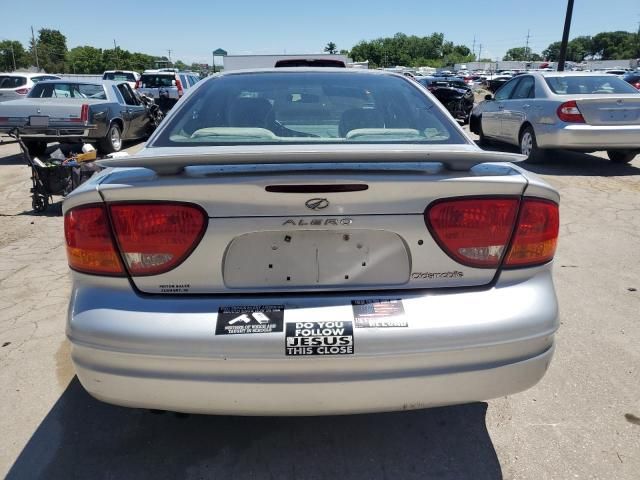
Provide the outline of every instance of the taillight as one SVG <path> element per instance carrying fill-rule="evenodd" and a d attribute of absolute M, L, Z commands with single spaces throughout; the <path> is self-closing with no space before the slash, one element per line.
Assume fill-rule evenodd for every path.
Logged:
<path fill-rule="evenodd" d="M 559 119 L 565 122 L 574 123 L 585 123 L 585 120 L 580 111 L 577 105 L 576 101 L 572 100 L 562 103 L 557 109 L 557 115 Z"/>
<path fill-rule="evenodd" d="M 138 89 L 140 88 L 141 81 L 139 80 L 138 79 L 135 83 L 135 87 L 133 88 Z"/>
<path fill-rule="evenodd" d="M 176 267 L 185 260 L 201 240 L 207 225 L 207 217 L 204 211 L 195 205 L 178 203 L 166 203 L 150 203 L 114 204 L 109 207 L 115 236 L 118 246 L 131 276 L 154 275 L 166 272 Z"/>
<path fill-rule="evenodd" d="M 518 219 L 518 224 L 507 256 L 505 260 L 505 267 L 522 267 L 543 264 L 553 259 L 556 249 L 559 230 L 559 209 L 557 204 L 551 201 L 532 198 L 525 198 L 522 203 Z"/>
<path fill-rule="evenodd" d="M 497 268 L 502 259 L 513 231 L 518 209 L 519 199 L 514 197 L 498 197 L 494 198 L 456 199 L 437 202 L 430 206 L 425 213 L 425 220 L 428 227 L 434 237 L 444 251 L 457 262 L 468 266 L 480 268 Z"/>
<path fill-rule="evenodd" d="M 16 93 L 22 95 L 27 95 L 30 90 L 30 88 L 20 88 L 15 90 Z"/>
<path fill-rule="evenodd" d="M 81 111 L 81 122 L 86 123 L 88 122 L 89 118 L 89 105 L 87 104 L 82 104 Z"/>
<path fill-rule="evenodd" d="M 178 92 L 178 95 L 181 96 L 183 95 L 183 87 L 181 81 L 178 79 L 176 79 L 176 84 Z"/>
<path fill-rule="evenodd" d="M 637 82 L 634 84 L 635 88 L 640 90 L 640 81 L 638 82 Z"/>
<path fill-rule="evenodd" d="M 516 197 L 485 197 L 479 198 L 446 200 L 437 202 L 428 207 L 425 213 L 425 221 L 434 238 L 443 250 L 458 263 L 475 268 L 497 268 L 504 257 L 505 268 L 518 268 L 544 264 L 552 259 L 556 249 L 559 227 L 559 212 L 557 204 L 548 200 L 533 198 L 525 198 L 522 202 Z"/>
<path fill-rule="evenodd" d="M 64 223 L 64 228 L 68 261 L 70 268 L 85 273 L 116 276 L 124 276 L 125 272 L 114 244 L 105 207 L 101 205 L 91 205 L 73 208 L 65 214 Z"/>

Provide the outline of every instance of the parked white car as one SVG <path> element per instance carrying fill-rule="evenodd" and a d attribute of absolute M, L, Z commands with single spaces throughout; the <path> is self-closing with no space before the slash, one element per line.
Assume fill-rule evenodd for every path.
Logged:
<path fill-rule="evenodd" d="M 124 81 L 128 82 L 132 89 L 136 89 L 136 84 L 140 78 L 140 74 L 134 71 L 118 70 L 108 70 L 103 73 L 103 80 L 109 80 L 119 82 Z"/>
<path fill-rule="evenodd" d="M 14 72 L 10 73 L 0 73 L 0 102 L 25 98 L 31 89 L 38 81 L 45 80 L 53 80 L 60 79 L 60 77 L 54 75 L 39 73 Z"/>
<path fill-rule="evenodd" d="M 470 120 L 470 130 L 479 135 L 481 144 L 488 139 L 519 146 L 522 154 L 527 156 L 529 161 L 543 160 L 547 149 L 562 149 L 588 152 L 606 150 L 610 159 L 615 162 L 628 163 L 640 152 L 640 92 L 632 86 L 614 75 L 576 72 L 531 72 L 516 77 L 499 88 L 494 96 L 489 95 L 473 109 Z"/>

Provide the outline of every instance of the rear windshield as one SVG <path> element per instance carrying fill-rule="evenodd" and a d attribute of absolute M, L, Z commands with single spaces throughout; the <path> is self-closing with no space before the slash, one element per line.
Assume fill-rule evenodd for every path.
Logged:
<path fill-rule="evenodd" d="M 136 81 L 135 75 L 130 72 L 105 72 L 103 76 L 103 80 L 123 81 L 132 82 Z"/>
<path fill-rule="evenodd" d="M 591 94 L 616 94 L 639 93 L 637 90 L 620 78 L 608 75 L 601 76 L 570 76 L 546 77 L 545 79 L 547 84 L 554 93 L 560 95 Z"/>
<path fill-rule="evenodd" d="M 16 88 L 21 86 L 26 85 L 27 81 L 26 77 L 20 76 L 0 76 L 0 88 Z"/>
<path fill-rule="evenodd" d="M 175 74 L 159 74 L 153 73 L 151 74 L 142 74 L 141 79 L 141 88 L 147 88 L 170 87 L 176 85 L 171 82 L 175 81 Z"/>
<path fill-rule="evenodd" d="M 35 85 L 28 95 L 29 98 L 70 98 L 99 99 L 106 100 L 106 95 L 103 86 L 92 84 L 82 84 L 62 82 L 57 83 L 39 83 Z"/>
<path fill-rule="evenodd" d="M 303 143 L 467 143 L 453 124 L 411 80 L 394 76 L 356 73 L 284 72 L 228 75 L 208 80 L 193 94 L 159 134 L 153 146 Z"/>

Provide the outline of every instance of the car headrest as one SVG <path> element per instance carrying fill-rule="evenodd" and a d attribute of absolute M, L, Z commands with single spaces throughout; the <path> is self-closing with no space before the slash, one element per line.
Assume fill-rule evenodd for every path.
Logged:
<path fill-rule="evenodd" d="M 376 128 L 384 128 L 384 120 L 381 114 L 375 109 L 371 108 L 347 109 L 342 115 L 339 124 L 339 134 L 341 137 L 345 137 L 349 131 L 357 129 Z"/>
<path fill-rule="evenodd" d="M 249 127 L 264 128 L 266 127 L 273 108 L 270 102 L 264 98 L 239 98 L 234 101 L 229 110 L 228 119 L 228 126 L 233 127 Z"/>

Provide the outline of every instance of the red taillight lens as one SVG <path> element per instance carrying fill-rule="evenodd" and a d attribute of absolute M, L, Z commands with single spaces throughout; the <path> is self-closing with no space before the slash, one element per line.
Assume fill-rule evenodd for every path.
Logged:
<path fill-rule="evenodd" d="M 100 205 L 90 205 L 71 209 L 65 214 L 64 225 L 68 261 L 71 268 L 80 272 L 103 275 L 124 276 L 125 273 L 114 245 L 105 208 Z"/>
<path fill-rule="evenodd" d="M 201 240 L 207 224 L 207 216 L 203 210 L 194 205 L 174 203 L 137 203 L 133 204 L 114 204 L 109 207 L 116 239 L 123 258 L 131 275 L 153 275 L 166 272 L 178 266 L 193 250 Z"/>
<path fill-rule="evenodd" d="M 16 89 L 15 92 L 21 95 L 26 95 L 31 90 L 28 88 L 18 88 L 20 89 Z"/>
<path fill-rule="evenodd" d="M 176 84 L 178 92 L 178 95 L 181 96 L 183 95 L 183 87 L 181 81 L 178 79 L 176 79 Z"/>
<path fill-rule="evenodd" d="M 81 108 L 81 121 L 85 123 L 88 122 L 89 118 L 89 105 L 87 104 L 83 104 Z"/>
<path fill-rule="evenodd" d="M 634 84 L 635 88 L 640 90 L 640 82 L 637 82 Z"/>
<path fill-rule="evenodd" d="M 585 123 L 585 120 L 580 111 L 577 105 L 576 101 L 571 100 L 563 103 L 558 107 L 557 111 L 557 115 L 559 119 L 565 122 L 574 123 Z"/>
<path fill-rule="evenodd" d="M 520 267 L 537 265 L 545 263 L 552 259 L 556 249 L 559 230 L 559 209 L 556 203 L 541 199 L 525 199 L 522 203 L 515 234 L 505 262 L 505 267 Z"/>
<path fill-rule="evenodd" d="M 141 81 L 139 80 L 138 79 L 135 83 L 135 87 L 133 88 L 138 89 L 140 88 Z"/>
<path fill-rule="evenodd" d="M 425 213 L 425 221 L 433 236 L 446 253 L 456 261 L 464 265 L 481 268 L 497 268 L 502 259 L 513 231 L 519 204 L 519 198 L 497 198 L 456 199 L 438 202 L 430 206 Z"/>

